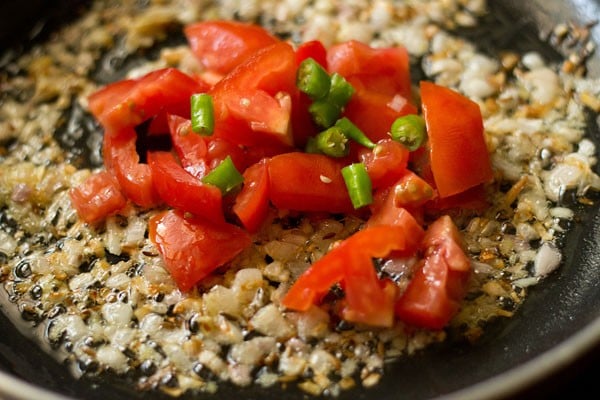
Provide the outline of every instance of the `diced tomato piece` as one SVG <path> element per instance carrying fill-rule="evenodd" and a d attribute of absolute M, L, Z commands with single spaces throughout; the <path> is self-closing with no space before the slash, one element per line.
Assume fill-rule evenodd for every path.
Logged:
<path fill-rule="evenodd" d="M 215 114 L 215 136 L 226 139 L 235 144 L 250 146 L 272 142 L 280 142 L 287 145 L 292 144 L 292 135 L 289 129 L 291 109 L 291 94 L 296 92 L 295 81 L 295 53 L 289 44 L 281 42 L 260 50 L 238 66 L 214 86 L 210 93 L 213 97 Z"/>
<path fill-rule="evenodd" d="M 89 99 L 89 109 L 107 131 L 105 134 L 118 134 L 125 128 L 134 127 L 164 111 L 188 117 L 190 113 L 190 95 L 204 91 L 206 87 L 184 73 L 174 68 L 166 68 L 151 72 L 141 78 L 133 80 L 126 80 L 107 85 L 91 95 Z"/>
<path fill-rule="evenodd" d="M 317 40 L 312 40 L 300 44 L 296 50 L 296 62 L 299 66 L 305 59 L 312 58 L 324 68 L 328 70 L 327 55 L 327 51 L 325 47 L 321 41 Z"/>
<path fill-rule="evenodd" d="M 267 139 L 274 142 L 280 141 L 289 146 L 293 145 L 293 138 L 290 131 L 291 101 L 289 94 L 281 92 L 274 97 L 261 90 L 246 90 L 240 89 L 236 95 L 227 97 L 225 104 L 230 114 L 234 119 L 246 121 L 250 129 L 254 134 L 253 136 L 260 138 L 259 132 L 263 134 L 263 141 Z M 249 139 L 246 137 L 240 140 L 242 144 L 254 144 L 256 139 Z"/>
<path fill-rule="evenodd" d="M 400 94 L 390 95 L 372 90 L 368 89 L 360 82 L 355 79 L 349 79 L 355 88 L 355 93 L 347 105 L 344 114 L 373 141 L 379 141 L 388 138 L 391 126 L 395 120 L 399 117 L 417 112 L 417 108 L 404 97 Z"/>
<path fill-rule="evenodd" d="M 210 170 L 214 169 L 218 165 L 229 156 L 238 171 L 244 171 L 248 164 L 245 152 L 240 146 L 225 139 L 216 137 L 207 140 L 207 162 Z"/>
<path fill-rule="evenodd" d="M 460 233 L 449 216 L 442 216 L 427 229 L 422 245 L 425 256 L 408 286 L 397 302 L 395 308 L 396 315 L 403 321 L 413 325 L 430 329 L 442 329 L 459 310 L 460 304 L 466 293 L 471 272 L 470 262 L 462 247 L 462 239 Z"/>
<path fill-rule="evenodd" d="M 366 226 L 391 225 L 397 226 L 410 225 L 408 226 L 420 225 L 415 218 L 413 210 L 409 210 L 401 206 L 396 204 L 394 197 L 394 192 L 393 187 L 385 190 L 378 191 L 374 197 L 374 201 L 370 208 L 371 208 L 372 213 L 367 222 Z"/>
<path fill-rule="evenodd" d="M 423 236 L 423 229 L 417 224 L 396 225 L 398 226 L 384 225 L 365 228 L 346 239 L 315 263 L 299 277 L 282 300 L 282 304 L 288 308 L 304 312 L 313 304 L 318 303 L 334 284 L 341 283 L 346 292 L 346 300 L 342 312 L 344 317 L 351 321 L 380 326 L 392 326 L 395 289 L 377 279 L 372 259 L 386 256 L 393 251 L 413 252 L 417 249 Z"/>
<path fill-rule="evenodd" d="M 189 173 L 180 166 L 171 152 L 156 151 L 147 153 L 148 163 L 152 172 L 152 176 L 155 188 L 164 203 L 170 206 L 193 214 L 215 222 L 224 222 L 221 191 L 215 186 L 202 183 L 202 181 Z"/>
<path fill-rule="evenodd" d="M 353 207 L 348 194 L 344 180 L 341 174 L 342 165 L 331 158 L 323 155 L 294 152 L 279 155 L 271 158 L 268 164 L 270 187 L 269 193 L 271 202 L 279 209 L 284 209 L 302 211 L 347 212 L 353 211 Z"/>
<path fill-rule="evenodd" d="M 349 261 L 346 268 L 347 270 L 343 284 L 345 295 L 341 311 L 341 315 L 343 319 L 350 322 L 366 324 L 371 326 L 386 327 L 392 327 L 394 319 L 394 305 L 398 291 L 398 287 L 390 280 L 379 281 L 374 268 L 368 268 L 369 264 L 372 265 L 372 259 L 368 257 L 363 257 L 358 256 Z"/>
<path fill-rule="evenodd" d="M 331 47 L 328 51 L 327 58 L 330 71 L 338 73 L 346 78 L 354 87 L 355 93 L 346 107 L 344 114 L 368 136 L 375 142 L 389 137 L 388 133 L 393 122 L 400 116 L 417 113 L 417 109 L 411 102 L 411 88 L 408 53 L 403 47 L 383 48 L 372 48 L 367 45 L 357 41 L 348 41 Z"/>
<path fill-rule="evenodd" d="M 169 130 L 173 146 L 184 169 L 189 173 L 199 179 L 203 177 L 210 170 L 207 164 L 208 151 L 207 146 L 206 139 L 200 135 L 193 132 L 190 120 L 176 115 L 168 115 Z"/>
<path fill-rule="evenodd" d="M 359 152 L 359 159 L 365 166 L 372 183 L 372 187 L 375 189 L 389 186 L 395 182 L 406 173 L 409 157 L 409 151 L 400 143 L 390 139 L 385 139 L 378 142 L 373 150 L 362 148 Z"/>
<path fill-rule="evenodd" d="M 433 188 L 424 180 L 412 172 L 407 171 L 393 187 L 392 186 L 394 203 L 396 206 L 413 208 L 420 207 L 429 201 L 434 198 L 435 193 Z"/>
<path fill-rule="evenodd" d="M 128 97 L 138 84 L 137 80 L 131 79 L 124 79 L 109 84 L 101 88 L 90 95 L 88 99 L 88 106 L 92 114 L 97 118 L 108 112 L 119 104 L 122 104 L 124 100 Z"/>
<path fill-rule="evenodd" d="M 149 238 L 157 247 L 164 260 L 167 269 L 182 291 L 189 291 L 192 287 L 219 267 L 231 261 L 251 243 L 249 235 L 243 230 L 233 225 L 226 223 L 217 223 L 195 217 L 186 218 L 181 210 L 170 210 L 152 217 L 149 222 Z"/>
<path fill-rule="evenodd" d="M 116 134 L 109 132 L 104 136 L 103 150 L 104 162 L 107 169 L 113 173 L 126 197 L 136 204 L 142 207 L 152 207 L 158 205 L 161 200 L 154 187 L 150 167 L 146 164 L 140 163 L 140 159 L 136 149 L 136 144 L 137 136 L 135 131 L 131 128 L 122 129 L 120 133 Z"/>
<path fill-rule="evenodd" d="M 102 220 L 108 216 L 117 213 L 125 207 L 127 203 L 125 196 L 121 193 L 119 185 L 115 178 L 108 171 L 100 171 L 91 175 L 80 185 L 70 190 L 69 194 L 73 205 L 82 220 L 89 223 L 94 223 Z"/>
<path fill-rule="evenodd" d="M 265 159 L 249 167 L 244 173 L 244 184 L 242 190 L 237 196 L 233 207 L 233 211 L 241 221 L 243 226 L 251 233 L 256 232 L 260 227 L 264 221 L 267 215 L 269 206 L 269 180 L 267 160 Z"/>
<path fill-rule="evenodd" d="M 238 65 L 254 54 L 258 50 L 280 41 L 263 28 L 257 25 L 233 21 L 222 21 L 204 21 L 185 26 L 184 31 L 186 37 L 193 52 L 205 68 L 225 75 Z"/>
<path fill-rule="evenodd" d="M 426 123 L 430 148 L 431 168 L 439 196 L 443 198 L 456 194 L 483 183 L 489 182 L 494 178 L 489 155 L 484 136 L 482 116 L 478 105 L 457 92 L 430 82 L 423 81 L 420 85 L 423 112 Z"/>
<path fill-rule="evenodd" d="M 352 40 L 330 47 L 327 53 L 327 60 L 330 71 L 339 73 L 347 79 L 356 78 L 372 91 L 389 95 L 399 94 L 407 99 L 411 99 L 411 86 L 409 64 L 409 56 L 407 51 L 404 47 L 381 48 L 373 48 L 356 40 Z"/>

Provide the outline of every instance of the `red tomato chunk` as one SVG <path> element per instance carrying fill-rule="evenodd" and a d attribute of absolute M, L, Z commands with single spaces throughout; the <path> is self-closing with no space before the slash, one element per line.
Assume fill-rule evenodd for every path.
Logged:
<path fill-rule="evenodd" d="M 170 210 L 151 218 L 149 225 L 149 237 L 157 247 L 164 260 L 167 269 L 182 291 L 188 291 L 197 283 L 216 269 L 232 259 L 251 244 L 249 235 L 243 230 L 236 226 L 225 223 L 216 223 L 194 217 L 186 218 L 181 211 Z"/>
<path fill-rule="evenodd" d="M 108 216 L 116 213 L 125 207 L 127 200 L 120 190 L 119 184 L 113 176 L 106 171 L 100 171 L 90 176 L 80 185 L 72 189 L 69 194 L 73 205 L 82 219 L 86 222 L 90 223 L 94 223 L 102 220 Z"/>

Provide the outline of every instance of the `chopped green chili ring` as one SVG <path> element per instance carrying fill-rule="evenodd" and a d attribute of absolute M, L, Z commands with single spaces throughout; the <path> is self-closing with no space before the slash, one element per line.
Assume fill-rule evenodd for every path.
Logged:
<path fill-rule="evenodd" d="M 306 58 L 300 65 L 297 72 L 296 84 L 300 91 L 308 95 L 313 101 L 327 96 L 330 90 L 331 83 L 329 74 L 327 72 L 321 65 L 312 58 Z"/>
<path fill-rule="evenodd" d="M 223 195 L 227 194 L 243 183 L 244 178 L 236 168 L 230 156 L 227 156 L 224 160 L 209 173 L 201 179 L 203 183 L 214 185 L 220 189 Z"/>
<path fill-rule="evenodd" d="M 306 153 L 319 154 L 321 153 L 317 145 L 316 138 L 314 137 L 309 137 L 305 146 L 305 151 Z"/>
<path fill-rule="evenodd" d="M 338 106 L 328 100 L 328 98 L 316 100 L 309 106 L 309 112 L 311 115 L 314 122 L 318 125 L 324 128 L 328 128 L 332 126 L 340 116 L 342 109 Z"/>
<path fill-rule="evenodd" d="M 343 117 L 336 122 L 335 125 L 337 127 L 349 138 L 362 145 L 370 149 L 374 149 L 376 145 L 354 124 L 347 118 Z"/>
<path fill-rule="evenodd" d="M 340 128 L 333 126 L 315 136 L 314 143 L 319 152 L 331 157 L 335 157 L 337 158 L 346 156 L 349 153 L 348 138 Z"/>
<path fill-rule="evenodd" d="M 190 99 L 191 103 L 191 115 L 192 131 L 206 136 L 212 135 L 214 128 L 214 111 L 212 97 L 204 92 L 199 94 L 193 94 Z"/>
<path fill-rule="evenodd" d="M 420 116 L 411 114 L 396 119 L 393 123 L 390 131 L 392 139 L 401 143 L 410 151 L 417 150 L 425 141 L 427 136 L 426 133 L 426 125 L 424 119 Z"/>
<path fill-rule="evenodd" d="M 343 77 L 337 73 L 333 73 L 331 76 L 331 80 L 329 93 L 327 97 L 327 100 L 332 103 L 337 105 L 340 109 L 344 107 L 348 102 L 351 98 L 355 91 L 352 85 Z"/>
<path fill-rule="evenodd" d="M 364 163 L 355 163 L 342 168 L 341 172 L 343 177 L 352 203 L 354 208 L 357 209 L 367 205 L 371 204 L 373 200 L 372 195 L 372 184 Z"/>

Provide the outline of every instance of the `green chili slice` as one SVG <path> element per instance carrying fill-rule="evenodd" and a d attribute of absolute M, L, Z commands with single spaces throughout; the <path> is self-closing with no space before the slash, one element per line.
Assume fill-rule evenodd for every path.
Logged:
<path fill-rule="evenodd" d="M 341 129 L 335 126 L 333 126 L 316 135 L 314 139 L 314 144 L 319 152 L 331 157 L 335 157 L 337 158 L 346 156 L 349 152 L 348 139 Z"/>
<path fill-rule="evenodd" d="M 243 176 L 236 168 L 230 156 L 227 156 L 224 160 L 209 173 L 202 178 L 203 183 L 214 185 L 220 189 L 223 195 L 227 194 L 243 183 Z"/>
<path fill-rule="evenodd" d="M 309 112 L 311 115 L 314 122 L 318 125 L 324 128 L 328 128 L 332 126 L 336 121 L 341 113 L 341 107 L 327 100 L 329 98 L 325 98 L 314 101 L 309 107 Z"/>
<path fill-rule="evenodd" d="M 320 154 L 321 152 L 317 145 L 315 137 L 309 137 L 305 146 L 305 147 L 304 151 L 307 153 Z"/>
<path fill-rule="evenodd" d="M 347 118 L 343 117 L 336 122 L 335 125 L 337 127 L 349 138 L 362 145 L 370 149 L 374 149 L 376 145 L 354 124 Z"/>
<path fill-rule="evenodd" d="M 325 97 L 314 99 L 312 103 L 308 108 L 314 122 L 318 125 L 324 128 L 329 128 L 337 121 L 345 106 L 354 93 L 354 89 L 350 83 L 345 80 L 341 75 L 335 73 L 331 75 L 329 90 Z"/>
<path fill-rule="evenodd" d="M 371 181 L 364 164 L 362 163 L 355 163 L 342 168 L 341 172 L 343 177 L 352 203 L 355 209 L 371 204 L 373 200 L 372 197 L 372 186 Z"/>
<path fill-rule="evenodd" d="M 333 73 L 331 76 L 331 80 L 329 93 L 327 97 L 328 101 L 336 105 L 341 109 L 346 105 L 354 93 L 354 89 L 352 85 L 342 76 L 337 73 Z"/>
<path fill-rule="evenodd" d="M 321 65 L 312 58 L 306 58 L 300 65 L 297 72 L 296 84 L 300 91 L 304 92 L 306 94 L 313 100 L 323 98 L 329 94 L 331 82 L 329 74 L 327 72 Z"/>
<path fill-rule="evenodd" d="M 191 97 L 191 115 L 192 131 L 206 136 L 212 135 L 214 128 L 214 110 L 212 98 L 209 94 L 203 93 L 198 94 L 193 94 Z"/>
<path fill-rule="evenodd" d="M 390 131 L 392 139 L 399 142 L 405 146 L 409 151 L 413 151 L 419 148 L 426 140 L 426 125 L 424 119 L 420 116 L 411 114 L 396 119 L 393 123 Z"/>

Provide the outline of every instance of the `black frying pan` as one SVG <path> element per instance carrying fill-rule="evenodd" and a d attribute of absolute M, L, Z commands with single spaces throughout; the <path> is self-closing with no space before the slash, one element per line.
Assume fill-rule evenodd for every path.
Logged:
<path fill-rule="evenodd" d="M 540 398 L 555 398 L 566 396 L 580 384 L 594 382 L 591 369 L 600 365 L 600 210 L 597 206 L 577 209 L 577 218 L 564 242 L 565 259 L 560 269 L 530 291 L 530 295 L 515 317 L 492 324 L 478 343 L 471 345 L 448 342 L 389 365 L 380 384 L 372 389 L 343 392 L 338 399 L 421 399 L 441 397 L 461 399 Z M 59 398 L 112 399 L 172 399 L 162 393 L 135 393 L 125 380 L 113 377 L 73 379 L 67 369 L 37 347 L 0 312 L 0 398 L 23 399 Z M 587 23 L 600 17 L 600 0 L 571 0 L 499 1 L 489 0 L 489 8 L 493 11 L 484 20 L 483 28 L 460 31 L 461 35 L 474 38 L 482 50 L 493 53 L 506 49 L 521 51 L 537 50 L 550 60 L 560 58 L 560 49 L 555 49 L 540 39 L 540 34 L 547 32 L 558 22 L 577 21 Z M 4 0 L 0 8 L 0 69 L 7 57 L 28 47 L 31 41 L 42 40 L 58 25 L 75 16 L 85 2 L 58 0 L 53 2 Z M 198 395 L 199 399 L 303 399 L 307 396 L 298 391 L 247 389 L 223 386 L 216 396 Z M 589 133 L 593 141 L 600 145 L 600 132 L 596 115 L 589 115 Z M 600 55 L 596 54 L 591 60 L 590 73 L 600 77 Z M 586 388 L 589 398 L 600 396 L 600 387 Z M 596 43 L 600 43 L 600 26 L 591 30 Z"/>

